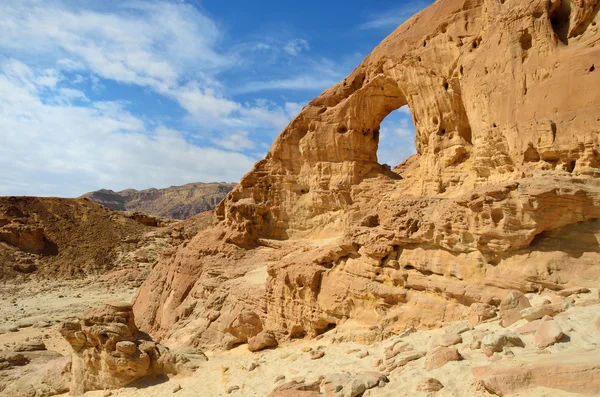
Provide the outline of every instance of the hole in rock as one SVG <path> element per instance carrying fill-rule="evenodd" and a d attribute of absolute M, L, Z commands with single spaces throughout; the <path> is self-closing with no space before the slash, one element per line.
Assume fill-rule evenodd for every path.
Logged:
<path fill-rule="evenodd" d="M 568 45 L 568 34 L 570 26 L 571 5 L 569 1 L 562 1 L 560 5 L 550 14 L 550 19 L 552 27 L 555 33 L 558 38 L 563 44 Z"/>
<path fill-rule="evenodd" d="M 593 65 L 589 68 L 589 72 L 591 72 L 595 71 L 595 66 Z"/>
<path fill-rule="evenodd" d="M 524 153 L 524 161 L 527 162 L 536 162 L 540 161 L 540 157 L 539 153 L 533 146 L 529 146 Z"/>
<path fill-rule="evenodd" d="M 528 30 L 529 29 L 525 29 L 520 38 L 520 40 L 521 48 L 525 51 L 526 51 L 532 48 L 532 37 Z"/>
<path fill-rule="evenodd" d="M 379 132 L 379 141 L 377 155 L 378 162 L 381 164 L 388 164 L 393 168 L 412 155 L 416 153 L 414 140 L 416 132 L 414 127 L 412 115 L 408 106 L 404 106 L 392 112 L 386 117 L 380 125 Z"/>
<path fill-rule="evenodd" d="M 343 124 L 340 124 L 337 128 L 337 132 L 341 134 L 344 134 L 348 132 L 348 128 Z"/>
<path fill-rule="evenodd" d="M 493 222 L 497 225 L 504 217 L 504 215 L 502 209 L 498 208 L 494 208 L 496 209 L 493 209 L 491 215 Z"/>

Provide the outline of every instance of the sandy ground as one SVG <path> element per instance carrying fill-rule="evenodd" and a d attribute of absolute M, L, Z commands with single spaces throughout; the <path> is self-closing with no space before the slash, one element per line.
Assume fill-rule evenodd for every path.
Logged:
<path fill-rule="evenodd" d="M 353 375 L 363 371 L 378 371 L 378 360 L 383 359 L 385 348 L 399 337 L 368 345 L 352 342 L 337 343 L 341 340 L 352 340 L 355 335 L 369 331 L 348 322 L 325 334 L 318 340 L 298 340 L 277 348 L 257 353 L 250 353 L 245 344 L 227 352 L 207 352 L 210 361 L 202 363 L 196 373 L 149 381 L 109 392 L 105 391 L 87 392 L 85 397 L 116 396 L 127 397 L 140 396 L 155 397 L 173 395 L 175 389 L 177 397 L 220 396 L 266 396 L 276 386 L 291 380 L 304 379 L 309 382 L 328 374 L 346 372 Z M 76 317 L 89 308 L 111 300 L 130 301 L 135 293 L 134 289 L 95 283 L 92 279 L 77 282 L 47 283 L 33 283 L 17 288 L 6 285 L 0 287 L 0 315 L 2 331 L 0 335 L 0 349 L 10 348 L 28 338 L 43 337 L 48 349 L 68 356 L 70 349 L 58 332 L 58 322 Z M 369 397 L 388 397 L 426 395 L 415 391 L 417 383 L 425 378 L 434 377 L 444 385 L 443 390 L 429 395 L 444 396 L 489 396 L 490 394 L 478 388 L 471 373 L 471 367 L 489 364 L 491 360 L 479 350 L 470 350 L 473 331 L 463 333 L 463 343 L 457 346 L 465 360 L 448 363 L 441 368 L 429 371 L 424 369 L 425 357 L 409 363 L 402 369 L 395 370 L 389 375 L 390 383 L 383 387 L 369 390 L 363 395 Z M 592 326 L 600 314 L 600 304 L 583 307 L 575 306 L 555 317 L 571 341 L 556 344 L 548 349 L 552 353 L 600 346 L 600 332 Z M 401 339 L 418 351 L 431 351 L 431 339 L 445 331 L 443 329 L 413 333 Z M 538 354 L 533 342 L 534 335 L 524 335 L 525 348 L 511 348 L 514 358 L 502 353 L 500 359 L 510 361 L 522 356 Z M 576 396 L 577 394 L 539 388 L 520 392 L 517 396 Z M 477 325 L 476 330 L 497 330 L 501 328 L 496 321 Z M 311 360 L 310 350 L 322 350 L 325 354 L 321 359 Z M 578 302 L 598 296 L 595 291 L 575 297 Z M 544 296 L 528 295 L 533 305 L 542 300 Z M 509 327 L 512 331 L 527 322 L 522 320 Z M 227 393 L 232 386 L 238 386 L 239 390 Z M 262 273 L 257 271 L 256 278 L 262 278 Z M 18 331 L 8 331 L 13 327 L 19 327 Z M 366 350 L 368 356 L 361 358 Z"/>

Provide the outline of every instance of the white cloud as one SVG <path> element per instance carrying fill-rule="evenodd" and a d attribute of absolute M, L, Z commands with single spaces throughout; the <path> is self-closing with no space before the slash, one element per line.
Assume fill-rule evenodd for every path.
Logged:
<path fill-rule="evenodd" d="M 178 89 L 171 93 L 181 106 L 198 119 L 201 120 L 208 118 L 215 118 L 217 119 L 229 116 L 235 111 L 240 109 L 241 105 L 235 102 L 219 96 L 215 93 L 214 89 L 210 88 L 203 89 L 199 87 L 198 83 L 192 82 L 185 86 Z"/>
<path fill-rule="evenodd" d="M 403 6 L 398 8 L 370 15 L 367 21 L 359 25 L 359 29 L 395 29 L 418 12 L 422 10 L 435 1 L 433 0 L 411 0 Z"/>
<path fill-rule="evenodd" d="M 242 43 L 222 50 L 220 27 L 195 7 L 183 1 L 146 1 L 110 2 L 110 8 L 103 2 L 55 0 L 0 0 L 0 93 L 0 166 L 3 170 L 0 194 L 48 194 L 75 195 L 102 187 L 111 189 L 157 187 L 201 180 L 236 180 L 250 169 L 255 159 L 238 152 L 260 149 L 300 111 L 301 105 L 292 101 L 280 104 L 260 99 L 237 101 L 231 95 L 277 89 L 304 90 L 322 90 L 343 78 L 344 69 L 326 59 L 313 60 L 303 56 L 292 60 L 301 67 L 281 72 L 275 76 L 289 76 L 301 69 L 311 69 L 311 74 L 299 72 L 295 77 L 277 77 L 235 85 L 220 80 L 224 70 L 230 73 L 269 57 L 278 62 L 308 50 L 310 43 L 299 38 L 284 44 L 276 39 Z M 189 113 L 183 125 L 195 127 L 189 135 L 162 126 L 156 119 L 169 119 L 172 114 L 130 114 L 131 104 L 113 98 L 129 98 L 139 110 L 147 93 L 153 95 L 154 104 L 168 98 Z M 199 147 L 189 143 L 189 136 L 227 150 Z M 132 88 L 137 89 L 131 97 L 123 93 Z M 111 97 L 106 101 L 98 101 L 98 97 Z"/>
<path fill-rule="evenodd" d="M 378 158 L 379 162 L 395 166 L 399 164 L 405 159 L 416 152 L 414 142 L 415 130 L 410 111 L 407 105 L 389 114 L 380 126 L 380 132 L 378 152 Z"/>
<path fill-rule="evenodd" d="M 181 132 L 163 127 L 150 129 L 143 121 L 126 110 L 126 103 L 113 101 L 95 102 L 87 106 L 74 106 L 68 103 L 60 104 L 45 103 L 41 98 L 47 96 L 48 87 L 38 84 L 39 78 L 45 74 L 13 60 L 1 65 L 0 82 L 0 115 L 0 167 L 3 171 L 0 186 L 0 195 L 51 195 L 76 196 L 90 190 L 106 187 L 114 189 L 159 187 L 198 181 L 236 181 L 251 168 L 255 160 L 245 155 L 212 148 L 200 147 L 188 143 Z M 56 96 L 64 95 L 65 91 L 56 88 Z"/>
<path fill-rule="evenodd" d="M 249 82 L 238 89 L 237 91 L 241 93 L 246 93 L 263 91 L 284 89 L 287 90 L 322 90 L 338 82 L 339 79 L 332 77 L 320 77 L 316 75 L 303 75 L 292 78 L 286 79 L 279 79 L 260 81 Z"/>
<path fill-rule="evenodd" d="M 233 151 L 242 151 L 254 149 L 256 146 L 248 137 L 249 133 L 246 131 L 238 131 L 236 132 L 229 133 L 224 136 L 220 138 L 215 138 L 211 139 L 212 142 L 220 147 Z"/>
<path fill-rule="evenodd" d="M 215 51 L 215 45 L 219 37 L 219 32 L 214 22 L 199 12 L 193 6 L 183 3 L 159 2 L 127 2 L 108 13 L 79 9 L 77 3 L 69 2 L 69 10 L 59 1 L 18 0 L 1 2 L 0 9 L 3 19 L 10 22 L 1 25 L 0 46 L 15 51 L 25 52 L 38 56 L 66 55 L 60 61 L 65 67 L 78 70 L 84 67 L 99 76 L 119 82 L 149 86 L 162 92 L 177 85 L 178 78 L 189 75 L 195 70 L 212 70 L 223 67 L 233 61 Z"/>
<path fill-rule="evenodd" d="M 296 56 L 300 54 L 302 52 L 306 50 L 310 50 L 309 42 L 303 39 L 293 39 L 288 42 L 283 48 L 285 52 L 292 56 Z"/>

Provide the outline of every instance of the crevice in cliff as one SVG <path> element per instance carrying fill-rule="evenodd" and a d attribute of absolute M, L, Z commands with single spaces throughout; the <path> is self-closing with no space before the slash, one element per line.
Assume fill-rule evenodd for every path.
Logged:
<path fill-rule="evenodd" d="M 562 1 L 558 6 L 553 9 L 550 9 L 549 15 L 551 24 L 554 31 L 557 37 L 563 44 L 568 45 L 568 38 L 570 26 L 571 5 L 570 1 Z"/>

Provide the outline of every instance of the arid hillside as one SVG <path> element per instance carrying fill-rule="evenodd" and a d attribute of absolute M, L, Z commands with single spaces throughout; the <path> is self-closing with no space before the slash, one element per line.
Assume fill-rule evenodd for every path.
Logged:
<path fill-rule="evenodd" d="M 80 278 L 102 274 L 114 269 L 133 266 L 137 269 L 154 263 L 162 250 L 179 244 L 210 224 L 211 212 L 199 214 L 183 222 L 179 222 L 138 213 L 114 211 L 85 199 L 40 198 L 36 197 L 0 197 L 0 279 L 7 279 L 18 275 L 46 279 Z M 146 269 L 137 277 L 143 277 L 150 269 Z"/>
<path fill-rule="evenodd" d="M 214 209 L 217 205 L 237 184 L 231 183 L 193 183 L 180 186 L 173 186 L 162 189 L 152 189 L 140 190 L 128 189 L 118 192 L 105 189 L 87 193 L 81 196 L 112 209 L 120 211 L 137 211 L 156 216 L 182 220 L 203 212 Z"/>

